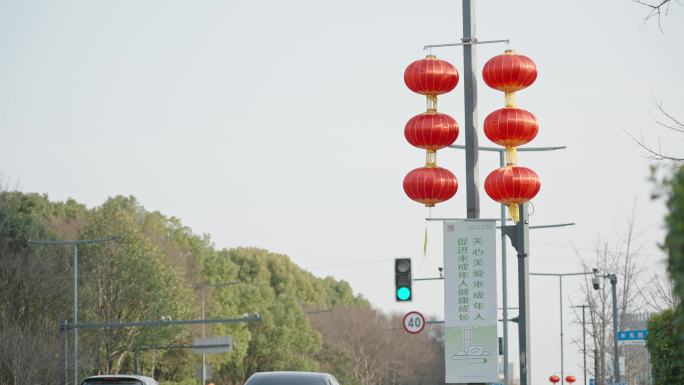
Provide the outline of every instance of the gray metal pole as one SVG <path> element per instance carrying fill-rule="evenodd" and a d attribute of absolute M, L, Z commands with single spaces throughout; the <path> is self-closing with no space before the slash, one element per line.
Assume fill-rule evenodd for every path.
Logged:
<path fill-rule="evenodd" d="M 73 253 L 73 293 L 72 297 L 73 301 L 73 323 L 74 325 L 78 324 L 78 244 L 74 242 L 72 243 Z M 78 328 L 73 328 L 73 352 L 74 356 L 73 373 L 73 384 L 78 385 Z"/>
<path fill-rule="evenodd" d="M 617 336 L 618 332 L 618 324 L 617 319 L 618 315 L 617 304 L 617 277 L 614 273 L 609 275 L 610 280 L 612 293 L 613 307 L 613 318 L 614 340 L 614 370 L 615 382 L 620 383 L 619 364 L 619 352 Z"/>
<path fill-rule="evenodd" d="M 582 313 L 583 335 L 583 371 L 584 385 L 587 385 L 587 373 L 586 356 L 587 358 L 586 349 L 586 331 L 585 314 L 585 310 L 587 306 L 588 305 L 582 305 Z"/>
<path fill-rule="evenodd" d="M 136 375 L 140 375 L 139 358 L 139 351 L 136 349 L 134 352 L 134 367 L 135 373 Z"/>
<path fill-rule="evenodd" d="M 204 385 L 206 384 L 206 366 L 205 353 L 202 353 L 201 356 L 202 363 L 201 374 L 201 384 Z M 204 288 L 201 289 L 201 319 L 205 321 L 205 307 Z M 202 337 L 205 338 L 205 326 L 203 323 L 201 326 Z"/>
<path fill-rule="evenodd" d="M 565 381 L 564 370 L 564 356 L 563 333 L 563 301 L 562 290 L 563 292 L 562 285 L 562 275 L 558 275 L 559 280 L 560 314 L 560 345 L 561 367 L 561 381 Z"/>
<path fill-rule="evenodd" d="M 509 377 L 508 364 L 509 360 L 508 353 L 508 331 L 507 327 L 508 319 L 507 282 L 507 251 L 506 236 L 502 230 L 501 237 L 502 288 L 503 323 L 503 350 L 504 380 L 503 385 L 509 385 Z M 507 216 L 506 210 L 506 206 L 502 204 L 500 208 L 500 213 L 502 226 L 505 225 Z M 500 150 L 499 155 L 500 167 L 505 167 L 505 159 L 504 152 Z"/>
<path fill-rule="evenodd" d="M 73 348 L 74 359 L 73 376 L 74 385 L 78 385 L 78 244 L 87 244 L 98 243 L 120 239 L 119 235 L 95 239 L 75 240 L 29 240 L 27 244 L 36 245 L 71 245 L 73 250 L 73 262 L 72 266 L 73 274 L 73 280 L 72 284 L 73 288 L 72 302 L 73 310 L 73 335 L 74 339 Z"/>
<path fill-rule="evenodd" d="M 477 87 L 475 71 L 476 53 L 476 49 L 475 45 L 469 43 L 475 40 L 475 32 L 474 9 L 475 1 L 471 0 L 462 0 L 463 20 L 463 43 L 464 65 L 463 75 L 464 85 L 465 122 L 466 166 L 466 188 L 467 210 L 467 218 L 480 218 L 478 182 L 479 180 L 478 163 L 477 109 Z"/>
<path fill-rule="evenodd" d="M 68 360 L 68 344 L 67 331 L 68 331 L 67 324 L 68 320 L 62 320 L 60 324 L 61 351 L 61 359 L 63 364 L 61 370 L 61 385 L 67 385 Z"/>
<path fill-rule="evenodd" d="M 529 251 L 529 232 L 528 203 L 519 205 L 519 221 L 516 225 L 516 245 L 518 261 L 519 311 L 519 347 L 520 369 L 520 385 L 527 385 L 531 384 L 531 371 L 530 342 L 529 337 L 530 331 L 529 318 L 530 320 L 529 301 L 529 267 L 528 263 Z"/>
<path fill-rule="evenodd" d="M 603 385 L 603 378 L 600 372 L 599 358 L 598 351 L 595 347 L 594 352 L 594 372 L 595 384 L 598 385 Z"/>

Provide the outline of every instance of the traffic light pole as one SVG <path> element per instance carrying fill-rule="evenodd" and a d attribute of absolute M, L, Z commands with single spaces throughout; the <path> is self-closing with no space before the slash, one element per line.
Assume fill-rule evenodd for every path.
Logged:
<path fill-rule="evenodd" d="M 529 226 L 528 203 L 518 205 L 520 221 L 514 225 L 501 225 L 502 232 L 508 236 L 517 252 L 518 264 L 518 282 L 519 320 L 519 348 L 520 370 L 520 385 L 526 385 L 531 384 L 531 365 L 530 352 L 529 297 Z"/>
<path fill-rule="evenodd" d="M 617 337 L 618 333 L 618 326 L 617 319 L 618 315 L 617 302 L 617 278 L 616 274 L 610 274 L 608 277 L 610 281 L 611 285 L 612 296 L 613 304 L 613 316 L 614 346 L 614 370 L 615 382 L 620 383 L 619 358 L 619 350 Z"/>

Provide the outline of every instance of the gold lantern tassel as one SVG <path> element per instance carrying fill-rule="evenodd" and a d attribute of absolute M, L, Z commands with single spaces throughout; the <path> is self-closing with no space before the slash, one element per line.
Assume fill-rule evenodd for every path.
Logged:
<path fill-rule="evenodd" d="M 518 205 L 516 204 L 511 204 L 507 205 L 508 209 L 509 209 L 509 213 L 515 224 L 519 222 L 519 212 Z"/>
<path fill-rule="evenodd" d="M 428 220 L 425 221 L 424 241 L 423 247 L 424 255 L 424 259 L 427 255 L 428 237 Z M 431 218 L 431 207 L 428 207 L 428 219 Z"/>

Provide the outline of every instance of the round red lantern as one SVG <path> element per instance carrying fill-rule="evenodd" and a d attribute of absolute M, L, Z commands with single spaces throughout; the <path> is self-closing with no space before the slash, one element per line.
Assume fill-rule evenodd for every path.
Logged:
<path fill-rule="evenodd" d="M 557 375 L 553 375 L 549 377 L 549 381 L 554 384 L 558 383 L 560 380 L 560 379 Z"/>
<path fill-rule="evenodd" d="M 453 65 L 445 61 L 437 59 L 435 55 L 429 55 L 424 59 L 415 61 L 406 68 L 404 75 L 404 80 L 409 89 L 415 92 L 423 95 L 434 96 L 449 92 L 455 88 L 459 80 L 459 76 L 457 71 Z"/>
<path fill-rule="evenodd" d="M 487 137 L 493 142 L 502 146 L 511 147 L 522 145 L 527 143 L 536 137 L 539 128 L 539 124 L 536 117 L 531 113 L 525 110 L 517 108 L 502 108 L 491 113 L 487 116 L 484 122 L 484 131 Z"/>
<path fill-rule="evenodd" d="M 504 54 L 496 56 L 491 59 L 484 65 L 482 73 L 484 81 L 488 86 L 497 90 L 509 93 L 521 90 L 533 84 L 537 76 L 537 71 L 536 64 L 529 58 L 523 55 L 517 54 L 512 50 L 506 50 Z"/>
<path fill-rule="evenodd" d="M 432 207 L 436 204 L 447 200 L 454 196 L 458 188 L 458 183 L 455 175 L 446 169 L 439 167 L 422 167 L 413 170 L 408 173 L 404 179 L 403 184 L 404 192 L 413 200 L 423 204 L 427 207 Z"/>
<path fill-rule="evenodd" d="M 492 171 L 486 179 L 484 186 L 487 193 L 493 200 L 508 205 L 519 204 L 527 202 L 536 196 L 540 189 L 540 180 L 537 174 L 533 171 L 525 167 L 513 166 L 508 166 Z"/>
<path fill-rule="evenodd" d="M 406 124 L 404 132 L 407 141 L 412 145 L 419 148 L 429 150 L 437 150 L 451 145 L 456 139 L 459 133 L 459 127 L 456 121 L 448 115 L 439 113 L 432 113 L 428 112 L 414 116 Z"/>
<path fill-rule="evenodd" d="M 567 375 L 569 376 L 566 376 L 565 381 L 571 384 L 575 382 L 576 380 L 575 376 L 571 375 Z"/>

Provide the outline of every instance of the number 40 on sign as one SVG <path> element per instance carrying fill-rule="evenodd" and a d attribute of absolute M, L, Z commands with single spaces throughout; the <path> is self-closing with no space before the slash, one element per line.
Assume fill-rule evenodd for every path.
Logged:
<path fill-rule="evenodd" d="M 424 329 L 425 325 L 425 319 L 423 315 L 419 312 L 415 311 L 411 311 L 406 314 L 403 319 L 403 326 L 405 330 L 409 333 L 414 334 L 418 334 Z"/>

